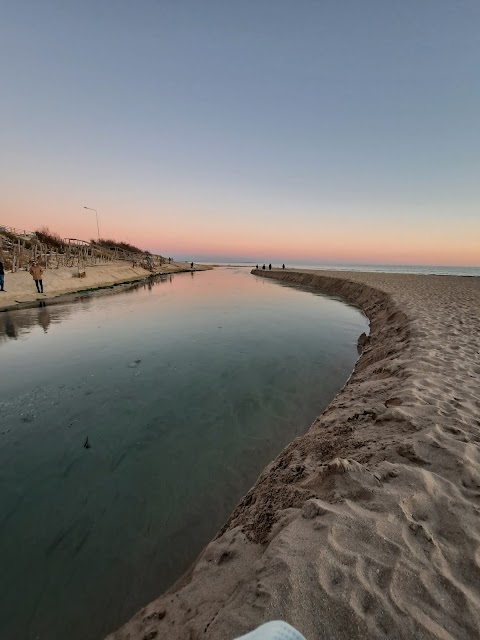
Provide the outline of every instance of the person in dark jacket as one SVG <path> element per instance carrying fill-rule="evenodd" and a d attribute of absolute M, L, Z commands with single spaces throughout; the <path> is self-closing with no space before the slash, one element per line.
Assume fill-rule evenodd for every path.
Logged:
<path fill-rule="evenodd" d="M 4 266 L 2 261 L 0 259 L 0 292 L 4 292 L 5 291 L 4 286 Z"/>
<path fill-rule="evenodd" d="M 272 264 L 270 262 L 269 266 L 269 270 L 273 269 L 272 268 Z"/>

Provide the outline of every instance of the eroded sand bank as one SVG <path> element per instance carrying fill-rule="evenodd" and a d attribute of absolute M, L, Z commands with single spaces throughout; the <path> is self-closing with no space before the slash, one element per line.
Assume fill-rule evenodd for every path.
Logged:
<path fill-rule="evenodd" d="M 109 636 L 109 640 L 182 639 L 228 640 L 269 619 L 281 618 L 296 626 L 309 639 L 410 638 L 474 639 L 480 635 L 480 278 L 341 272 L 273 272 L 259 274 L 340 296 L 364 309 L 371 322 L 371 336 L 347 385 L 305 435 L 295 440 L 267 467 L 249 493 L 242 499 L 216 540 L 209 544 L 188 574 L 168 592 L 145 608 L 121 629 Z"/>
<path fill-rule="evenodd" d="M 43 277 L 44 295 L 37 293 L 34 280 L 28 271 L 22 270 L 13 274 L 5 273 L 5 292 L 0 292 L 0 311 L 13 309 L 34 304 L 38 301 L 47 301 L 76 292 L 92 290 L 119 284 L 141 281 L 153 275 L 175 273 L 190 270 L 188 263 L 166 263 L 153 274 L 140 266 L 133 267 L 131 262 L 118 261 L 112 263 L 85 267 L 85 277 L 78 279 L 78 267 L 61 267 L 57 269 L 46 269 Z M 204 270 L 211 267 L 196 265 L 194 270 Z"/>

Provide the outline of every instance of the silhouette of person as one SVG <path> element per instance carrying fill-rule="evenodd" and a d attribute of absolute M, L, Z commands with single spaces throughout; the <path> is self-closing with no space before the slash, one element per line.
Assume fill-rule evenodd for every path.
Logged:
<path fill-rule="evenodd" d="M 191 263 L 191 269 L 195 268 L 194 267 L 194 263 L 192 261 Z"/>
<path fill-rule="evenodd" d="M 256 266 L 256 270 L 258 270 L 259 266 L 258 268 L 258 263 Z"/>
<path fill-rule="evenodd" d="M 5 332 L 8 337 L 13 339 L 17 339 L 18 335 L 18 332 L 12 317 L 9 312 L 5 312 Z"/>
<path fill-rule="evenodd" d="M 269 270 L 273 269 L 272 268 L 272 264 L 270 262 L 269 266 Z"/>
<path fill-rule="evenodd" d="M 2 261 L 0 259 L 0 291 L 4 292 L 5 291 L 4 286 L 4 277 L 5 275 L 4 270 L 4 266 Z"/>
<path fill-rule="evenodd" d="M 284 271 L 285 267 L 285 264 L 282 264 L 282 268 Z"/>
<path fill-rule="evenodd" d="M 44 333 L 47 333 L 51 321 L 50 314 L 44 302 L 42 305 L 41 303 L 41 310 L 39 311 L 37 320 L 39 325 L 43 327 Z"/>
<path fill-rule="evenodd" d="M 263 264 L 262 269 L 263 270 L 265 270 L 266 266 L 265 268 L 265 264 Z"/>

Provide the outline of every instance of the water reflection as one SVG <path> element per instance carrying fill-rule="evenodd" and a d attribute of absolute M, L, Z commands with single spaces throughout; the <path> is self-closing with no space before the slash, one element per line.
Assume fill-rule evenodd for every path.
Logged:
<path fill-rule="evenodd" d="M 49 310 L 45 307 L 47 306 L 44 302 L 41 309 L 38 313 L 38 323 L 43 329 L 46 334 L 51 322 L 51 318 Z"/>
<path fill-rule="evenodd" d="M 60 299 L 48 301 L 38 301 L 37 306 L 13 311 L 0 312 L 0 342 L 10 339 L 16 340 L 21 336 L 27 334 L 37 325 L 43 328 L 44 333 L 47 333 L 51 324 L 57 324 L 69 317 L 76 307 L 72 306 L 72 302 L 83 305 L 83 309 L 88 308 L 93 299 L 107 295 L 118 294 L 119 286 L 90 293 L 75 294 L 64 296 Z M 153 276 L 143 281 L 122 286 L 122 295 L 133 294 L 141 290 L 152 291 L 156 286 L 173 283 L 173 274 Z"/>
<path fill-rule="evenodd" d="M 15 324 L 14 318 L 8 310 L 0 320 L 0 330 L 4 335 L 5 339 L 7 337 L 13 339 L 17 339 L 18 335 L 18 330 Z"/>
<path fill-rule="evenodd" d="M 19 311 L 7 311 L 0 313 L 0 342 L 4 342 L 9 339 L 15 340 L 26 335 L 38 325 L 47 333 L 52 322 L 58 323 L 70 315 L 72 311 L 71 306 L 67 305 L 55 305 L 50 307 L 47 302 L 41 301 L 38 307 L 26 309 Z"/>

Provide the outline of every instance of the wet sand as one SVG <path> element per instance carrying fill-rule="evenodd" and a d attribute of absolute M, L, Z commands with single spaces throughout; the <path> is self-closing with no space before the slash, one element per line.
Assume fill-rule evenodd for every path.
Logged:
<path fill-rule="evenodd" d="M 162 597 L 148 605 L 121 629 L 109 636 L 109 640 L 186 639 L 203 638 L 229 640 L 265 621 L 280 618 L 296 626 L 309 639 L 410 638 L 474 639 L 480 634 L 480 278 L 347 272 L 272 271 L 255 274 L 340 297 L 361 308 L 370 319 L 371 331 L 349 382 L 305 435 L 296 439 L 266 468 L 215 539 L 207 547 L 189 572 Z"/>
<path fill-rule="evenodd" d="M 85 267 L 85 277 L 78 279 L 78 267 L 63 267 L 45 270 L 43 278 L 44 294 L 37 294 L 34 280 L 28 271 L 24 270 L 5 274 L 5 292 L 0 293 L 0 311 L 11 310 L 29 306 L 36 306 L 39 301 L 49 302 L 69 294 L 96 290 L 122 284 L 138 282 L 155 275 L 177 273 L 191 270 L 189 264 L 182 262 L 166 263 L 153 273 L 139 266 L 133 267 L 131 262 L 117 261 L 112 263 Z M 195 265 L 195 270 L 199 271 L 211 268 L 203 265 Z"/>

